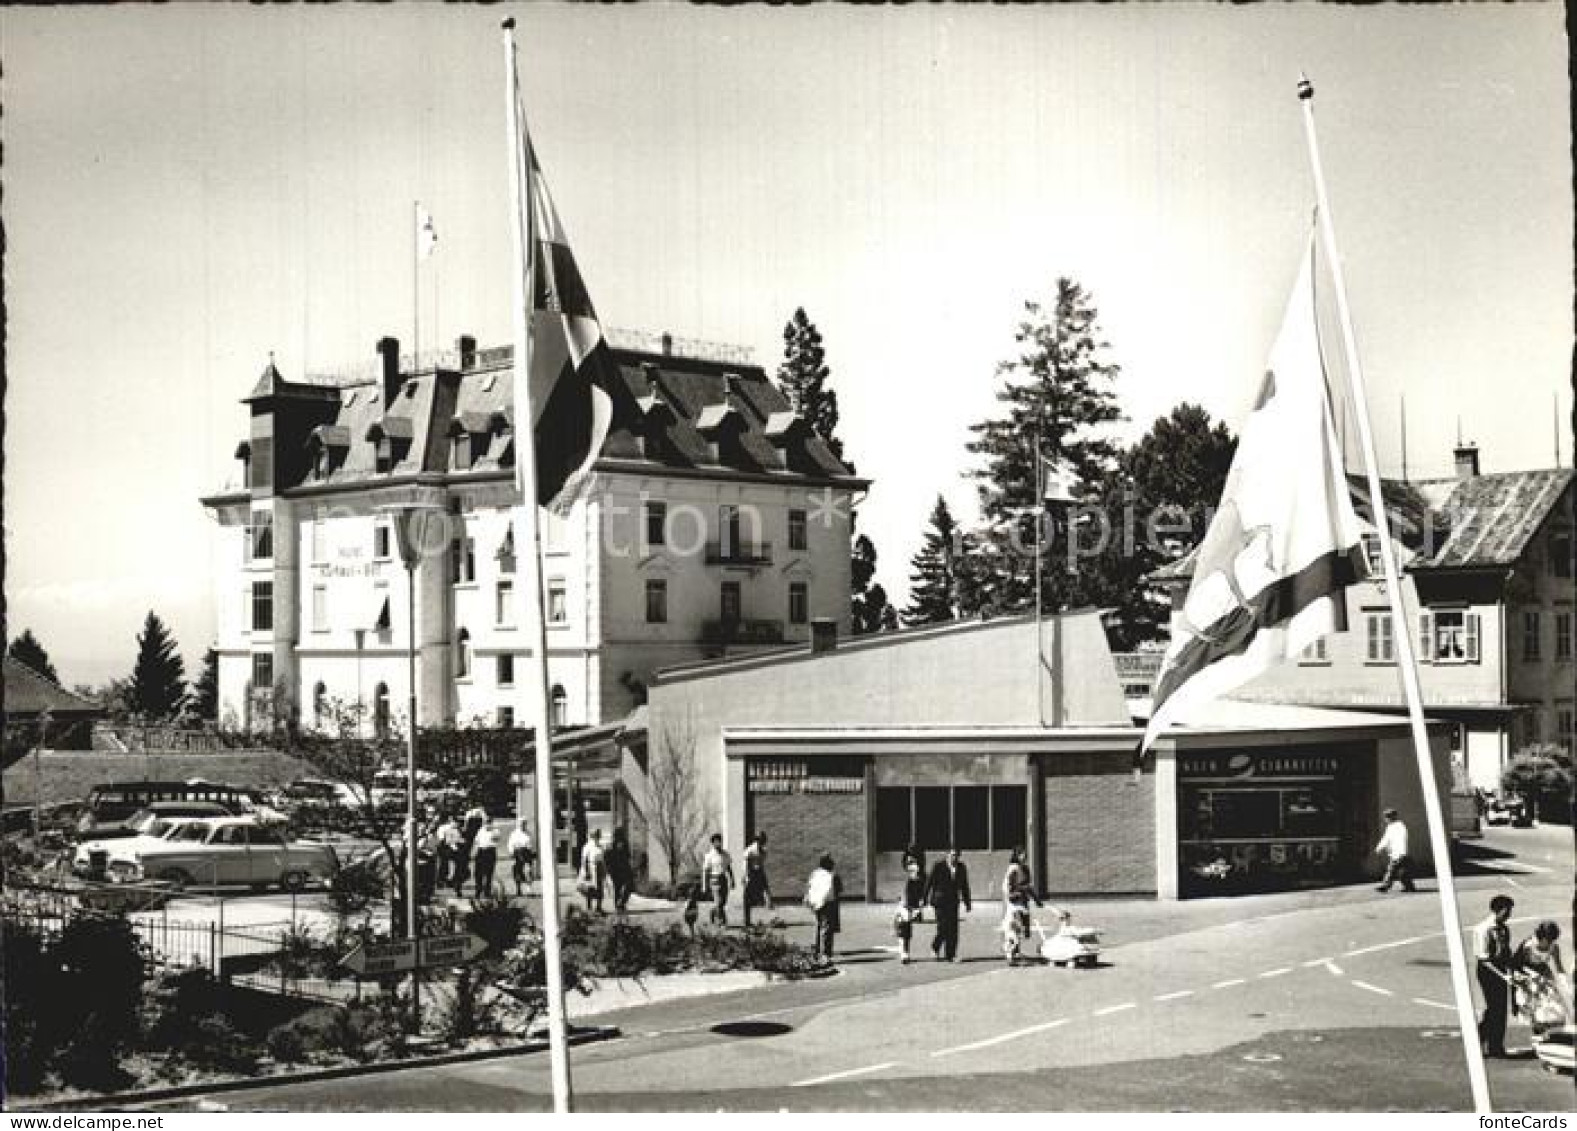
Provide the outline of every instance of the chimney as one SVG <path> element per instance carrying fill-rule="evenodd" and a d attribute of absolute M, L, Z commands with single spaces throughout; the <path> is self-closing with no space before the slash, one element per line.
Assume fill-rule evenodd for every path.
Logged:
<path fill-rule="evenodd" d="M 661 334 L 662 355 L 667 356 L 672 356 L 673 348 L 673 335 L 666 331 Z"/>
<path fill-rule="evenodd" d="M 383 337 L 378 342 L 376 348 L 382 360 L 381 373 L 382 404 L 385 412 L 395 403 L 396 397 L 401 387 L 399 341 L 392 337 Z"/>
<path fill-rule="evenodd" d="M 1476 445 L 1470 442 L 1465 444 L 1460 444 L 1454 449 L 1455 469 L 1456 477 L 1460 480 L 1466 480 L 1478 477 L 1480 473 L 1479 451 Z"/>
<path fill-rule="evenodd" d="M 830 618 L 817 618 L 812 621 L 810 646 L 812 654 L 819 654 L 834 651 L 837 645 L 837 621 Z"/>
<path fill-rule="evenodd" d="M 462 372 L 474 368 L 476 357 L 476 339 L 470 335 L 460 335 L 457 340 L 457 351 L 459 359 L 459 367 Z"/>

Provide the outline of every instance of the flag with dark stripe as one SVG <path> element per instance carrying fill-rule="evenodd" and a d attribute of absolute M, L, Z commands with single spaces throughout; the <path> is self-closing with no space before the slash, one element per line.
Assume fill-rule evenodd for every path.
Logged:
<path fill-rule="evenodd" d="M 598 319 L 525 128 L 523 113 L 520 120 L 526 173 L 530 302 L 529 400 L 533 410 L 538 504 L 561 511 L 569 509 L 584 487 L 612 424 L 615 371 Z M 516 389 L 517 410 L 523 399 Z"/>
<path fill-rule="evenodd" d="M 1173 723 L 1187 720 L 1191 711 L 1245 683 L 1332 632 L 1346 631 L 1344 589 L 1365 575 L 1360 523 L 1352 507 L 1321 357 L 1315 315 L 1313 243 L 1311 239 L 1253 409 L 1244 424 L 1219 507 L 1196 554 L 1192 583 L 1182 610 L 1173 617 L 1172 638 L 1159 675 L 1140 755 Z"/>

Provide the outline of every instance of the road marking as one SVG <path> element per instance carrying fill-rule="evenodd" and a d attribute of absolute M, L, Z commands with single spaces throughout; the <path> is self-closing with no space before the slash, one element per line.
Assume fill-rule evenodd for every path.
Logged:
<path fill-rule="evenodd" d="M 1516 880 L 1508 877 L 1506 880 L 1507 884 L 1519 889 L 1523 886 Z"/>
<path fill-rule="evenodd" d="M 1193 995 L 1195 991 L 1191 990 L 1181 990 L 1170 993 L 1156 996 L 1153 1000 L 1160 1002 L 1173 1000 Z"/>
<path fill-rule="evenodd" d="M 1324 964 L 1329 973 L 1339 977 L 1344 975 L 1344 971 L 1333 961 L 1329 960 L 1325 960 Z"/>
<path fill-rule="evenodd" d="M 1393 991 L 1372 985 L 1368 983 L 1354 979 L 1350 984 L 1374 993 L 1386 996 L 1394 996 Z"/>
<path fill-rule="evenodd" d="M 880 1064 L 834 1073 L 798 1082 L 789 1086 L 795 1087 L 807 1087 L 880 1071 L 896 1066 L 897 1062 L 887 1062 Z"/>
<path fill-rule="evenodd" d="M 1424 937 L 1414 937 L 1405 939 L 1373 945 L 1344 952 L 1343 957 L 1353 957 L 1414 944 L 1423 941 Z"/>
<path fill-rule="evenodd" d="M 1455 1012 L 1457 1006 L 1416 997 L 1411 999 L 1414 1003 Z"/>
<path fill-rule="evenodd" d="M 990 1047 L 1022 1037 L 1049 1030 L 1069 1023 L 1069 1019 L 1061 1018 L 1055 1020 L 968 1044 L 953 1047 L 933 1052 L 929 1054 L 934 1058 Z"/>
<path fill-rule="evenodd" d="M 1321 958 L 1313 959 L 1302 963 L 1302 967 L 1310 968 L 1322 965 L 1329 965 L 1332 960 L 1326 956 Z"/>
<path fill-rule="evenodd" d="M 1129 1002 L 1095 1011 L 1093 1016 L 1099 1017 L 1135 1008 L 1137 1003 Z"/>
<path fill-rule="evenodd" d="M 1292 972 L 1292 967 L 1283 967 L 1260 973 L 1258 977 L 1262 979 L 1274 978 Z"/>
<path fill-rule="evenodd" d="M 1220 989 L 1245 984 L 1246 979 L 1240 978 L 1221 981 L 1215 984 L 1210 988 L 1215 989 Z"/>

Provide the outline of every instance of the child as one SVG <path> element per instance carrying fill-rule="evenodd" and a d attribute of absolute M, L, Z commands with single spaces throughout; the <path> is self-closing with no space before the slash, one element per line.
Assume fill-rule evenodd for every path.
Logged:
<path fill-rule="evenodd" d="M 926 885 L 918 860 L 911 859 L 907 863 L 907 875 L 899 906 L 894 917 L 894 932 L 900 943 L 901 963 L 908 964 L 911 960 L 911 943 L 914 922 L 919 921 L 924 903 Z"/>

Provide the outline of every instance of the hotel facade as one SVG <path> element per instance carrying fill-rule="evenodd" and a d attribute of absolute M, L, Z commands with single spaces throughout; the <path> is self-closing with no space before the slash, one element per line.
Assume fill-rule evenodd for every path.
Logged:
<path fill-rule="evenodd" d="M 329 729 L 353 709 L 365 734 L 404 728 L 414 619 L 420 725 L 527 725 L 530 604 L 517 571 L 519 523 L 511 348 L 481 349 L 465 336 L 433 364 L 402 364 L 396 340 L 380 340 L 376 368 L 359 377 L 289 381 L 270 362 L 247 397 L 249 428 L 236 450 L 236 483 L 201 500 L 219 526 L 214 563 L 221 724 L 257 730 L 290 718 L 308 728 Z M 613 348 L 614 423 L 587 489 L 563 516 L 541 510 L 550 697 L 555 726 L 592 726 L 618 720 L 643 701 L 650 674 L 662 667 L 808 640 L 813 618 L 849 626 L 851 506 L 867 487 L 800 418 L 763 371 L 723 348 L 680 345 L 667 336 Z M 391 508 L 423 506 L 414 571 L 403 565 Z"/>

